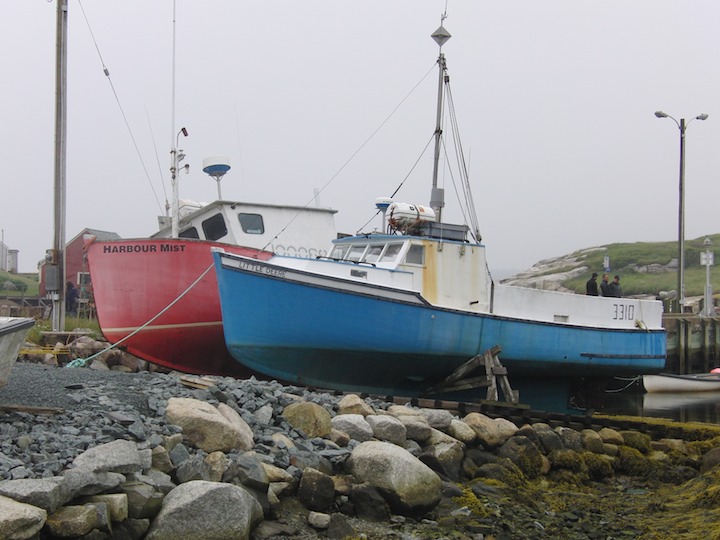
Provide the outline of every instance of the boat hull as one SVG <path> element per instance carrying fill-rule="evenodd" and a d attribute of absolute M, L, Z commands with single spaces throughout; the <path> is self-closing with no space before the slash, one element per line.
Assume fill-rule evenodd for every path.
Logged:
<path fill-rule="evenodd" d="M 9 379 L 13 367 L 18 356 L 18 352 L 24 341 L 28 331 L 34 326 L 35 320 L 31 318 L 15 317 L 0 317 L 0 387 L 5 386 Z"/>
<path fill-rule="evenodd" d="M 630 375 L 659 372 L 664 368 L 666 340 L 664 331 L 640 331 L 636 329 L 601 329 L 541 322 L 433 307 L 416 292 L 364 285 L 265 264 L 228 264 L 221 253 L 215 252 L 215 259 L 227 347 L 234 358 L 251 369 L 288 382 L 341 390 L 401 395 L 419 395 L 471 358 L 496 345 L 501 347 L 500 359 L 511 377 L 556 377 Z"/>
<path fill-rule="evenodd" d="M 129 353 L 163 367 L 189 373 L 247 377 L 250 373 L 248 369 L 233 360 L 225 346 L 216 278 L 212 266 L 210 248 L 220 246 L 229 252 L 262 259 L 270 258 L 271 253 L 255 249 L 192 239 L 138 239 L 134 240 L 96 241 L 86 245 L 88 265 L 93 286 L 93 297 L 101 330 L 104 336 L 110 343 L 122 345 Z"/>
<path fill-rule="evenodd" d="M 667 374 L 647 375 L 643 376 L 643 385 L 647 393 L 671 393 L 694 392 L 720 392 L 720 375 L 709 373 L 703 373 L 701 374 L 689 374 L 683 375 Z"/>

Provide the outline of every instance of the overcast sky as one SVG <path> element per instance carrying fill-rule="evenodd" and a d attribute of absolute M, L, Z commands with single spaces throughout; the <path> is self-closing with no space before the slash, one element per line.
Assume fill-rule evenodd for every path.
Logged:
<path fill-rule="evenodd" d="M 176 94 L 175 125 L 171 126 L 173 0 L 69 0 L 67 171 L 67 240 L 86 227 L 116 232 L 124 237 L 144 237 L 157 230 L 157 217 L 170 197 L 169 154 L 176 132 L 186 126 L 190 137 L 180 139 L 191 173 L 181 176 L 180 197 L 208 202 L 217 198 L 217 183 L 202 172 L 203 157 L 228 155 L 232 168 L 221 184 L 224 199 L 304 205 L 322 187 L 320 203 L 337 209 L 337 229 L 353 233 L 373 217 L 375 198 L 390 195 L 411 169 L 434 131 L 437 45 L 429 36 L 439 26 L 446 0 L 262 0 L 177 0 Z M 605 243 L 678 240 L 679 128 L 671 119 L 657 119 L 653 113 L 660 108 L 678 120 L 708 113 L 711 118 L 688 125 L 686 143 L 686 239 L 718 232 L 720 116 L 720 3 L 715 0 L 498 1 L 448 0 L 445 27 L 453 36 L 444 47 L 482 234 L 491 270 L 525 269 L 542 259 Z M 2 86 L 0 225 L 5 244 L 20 251 L 20 271 L 32 271 L 53 243 L 53 190 L 56 3 L 43 0 L 6 0 L 0 21 Z M 426 153 L 396 200 L 420 204 L 429 203 L 432 154 Z M 423 81 L 379 132 L 330 183 L 337 172 L 419 81 Z M 446 183 L 446 221 L 459 222 L 450 182 Z"/>

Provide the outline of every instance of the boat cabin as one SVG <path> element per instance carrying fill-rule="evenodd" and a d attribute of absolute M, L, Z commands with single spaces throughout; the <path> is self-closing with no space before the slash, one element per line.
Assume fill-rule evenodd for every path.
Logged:
<path fill-rule="evenodd" d="M 217 201 L 207 204 L 182 201 L 179 217 L 179 237 L 212 241 L 269 250 L 279 255 L 306 257 L 324 256 L 327 252 L 317 246 L 326 245 L 328 239 L 337 236 L 334 221 L 335 209 L 224 201 Z M 166 220 L 161 220 L 162 229 L 151 237 L 156 238 L 171 238 L 171 226 Z"/>
<path fill-rule="evenodd" d="M 418 228 L 414 235 L 372 234 L 339 238 L 334 240 L 328 256 L 302 262 L 285 259 L 280 264 L 344 278 L 390 287 L 417 291 L 427 301 L 437 306 L 481 312 L 490 310 L 491 278 L 487 269 L 484 245 L 464 241 L 466 227 L 429 222 L 429 226 Z M 442 234 L 452 230 L 456 238 L 460 230 L 463 240 L 447 240 Z M 469 279 L 457 279 L 457 276 L 469 276 Z M 422 231 L 429 231 L 426 235 L 420 235 Z M 333 264 L 338 262 L 348 263 L 339 265 Z"/>

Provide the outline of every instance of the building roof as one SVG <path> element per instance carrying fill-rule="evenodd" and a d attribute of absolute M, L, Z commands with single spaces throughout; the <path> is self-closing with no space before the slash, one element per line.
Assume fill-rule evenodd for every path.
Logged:
<path fill-rule="evenodd" d="M 84 235 L 89 234 L 94 236 L 100 241 L 121 239 L 121 236 L 114 232 L 104 231 L 96 229 L 89 228 L 85 228 L 76 235 L 69 241 L 66 243 L 68 244 L 72 243 L 79 238 L 82 238 Z"/>

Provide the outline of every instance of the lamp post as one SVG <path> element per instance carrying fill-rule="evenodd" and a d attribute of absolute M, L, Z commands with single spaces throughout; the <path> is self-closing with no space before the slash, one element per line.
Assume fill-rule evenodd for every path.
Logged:
<path fill-rule="evenodd" d="M 685 256 L 684 243 L 684 211 L 685 195 L 684 191 L 685 161 L 685 133 L 688 125 L 696 119 L 705 121 L 709 115 L 703 113 L 693 118 L 686 123 L 684 118 L 681 118 L 679 122 L 673 117 L 661 111 L 656 111 L 655 116 L 659 118 L 669 118 L 673 120 L 679 128 L 680 134 L 680 154 L 679 177 L 679 204 L 678 227 L 678 256 L 677 307 L 676 311 L 681 313 L 685 302 L 684 279 Z"/>
<path fill-rule="evenodd" d="M 702 315 L 706 317 L 711 317 L 715 315 L 715 311 L 712 294 L 712 287 L 710 277 L 710 268 L 714 263 L 714 253 L 710 251 L 710 246 L 712 242 L 710 238 L 706 237 L 703 243 L 706 249 L 705 252 L 701 252 L 701 264 L 704 264 L 706 268 L 706 277 L 704 297 L 704 306 Z"/>

